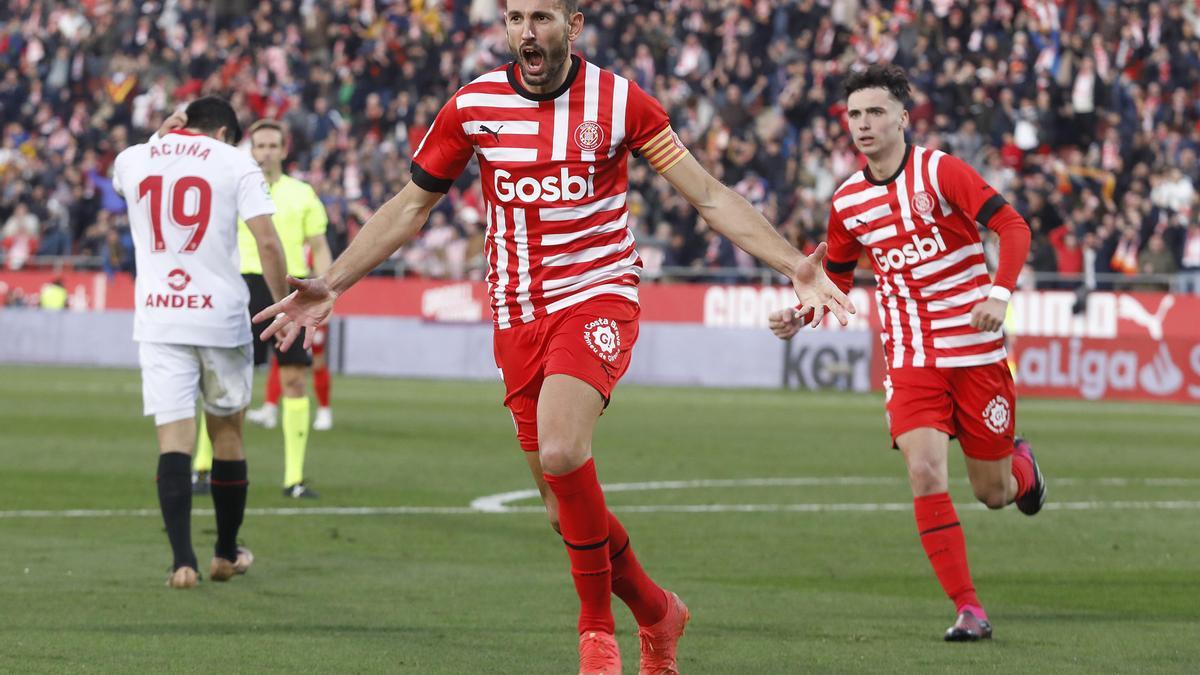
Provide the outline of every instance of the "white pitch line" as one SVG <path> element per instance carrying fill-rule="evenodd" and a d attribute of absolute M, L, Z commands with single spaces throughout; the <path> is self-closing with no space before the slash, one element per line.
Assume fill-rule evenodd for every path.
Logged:
<path fill-rule="evenodd" d="M 826 486 L 897 485 L 907 485 L 907 479 L 900 477 L 843 476 L 839 477 L 805 477 L 688 480 L 603 484 L 603 490 L 607 493 L 660 490 L 742 487 L 803 487 Z M 1121 478 L 1053 478 L 1050 485 L 1079 485 L 1090 484 L 1113 487 L 1140 485 L 1155 487 L 1180 487 L 1200 484 L 1200 479 L 1156 478 L 1137 479 Z M 540 497 L 537 489 L 525 489 L 481 497 L 471 501 L 471 507 L 483 512 L 503 512 L 511 507 L 510 503 Z M 967 484 L 966 479 L 954 479 L 951 484 Z M 745 507 L 753 507 L 757 505 L 741 505 Z M 798 505 L 806 508 L 813 505 Z M 667 508 L 656 506 L 650 508 Z"/>
<path fill-rule="evenodd" d="M 451 515 L 544 513 L 542 505 L 512 506 L 513 502 L 536 498 L 540 495 L 536 489 L 526 489 L 479 497 L 468 506 L 315 507 L 247 508 L 247 515 L 259 517 L 328 515 L 334 516 Z M 907 483 L 902 477 L 837 476 L 831 477 L 803 477 L 659 481 L 605 484 L 605 493 L 733 487 L 802 487 L 825 486 L 900 485 Z M 815 512 L 876 512 L 907 511 L 912 508 L 911 502 L 893 503 L 711 504 L 685 505 L 631 505 L 610 507 L 612 511 L 638 513 Z M 161 517 L 158 509 L 68 509 L 64 510 L 20 510 L 0 511 L 0 519 L 139 517 Z M 1152 509 L 1169 510 L 1200 509 L 1200 501 L 1094 501 L 1048 502 L 1044 509 L 1069 511 L 1119 509 L 1145 510 Z M 1182 487 L 1200 484 L 1200 479 L 1180 478 L 1056 478 L 1051 485 L 1095 485 L 1109 487 L 1140 485 L 1151 487 Z M 973 502 L 959 505 L 965 509 L 984 510 L 985 505 Z M 193 515 L 212 516 L 213 509 L 193 509 Z M 959 479 L 951 482 L 961 484 L 967 481 Z"/>
<path fill-rule="evenodd" d="M 603 484 L 603 490 L 607 493 L 621 492 L 707 488 L 752 487 L 842 486 L 847 485 L 892 485 L 905 483 L 904 479 L 897 477 L 864 477 L 847 476 L 843 477 L 808 477 L 729 479 L 707 479 L 680 481 L 654 481 L 646 482 Z M 477 498 L 471 502 L 471 507 L 484 512 L 503 512 L 511 502 L 540 497 L 538 489 L 525 489 Z"/>
<path fill-rule="evenodd" d="M 624 513 L 753 513 L 791 512 L 806 513 L 905 512 L 912 509 L 911 501 L 894 503 L 839 503 L 644 505 L 610 506 L 611 511 Z M 469 507 L 427 507 L 401 506 L 397 507 L 336 507 L 247 509 L 247 515 L 263 517 L 280 516 L 284 517 L 317 515 L 342 516 L 438 515 L 492 515 L 545 513 L 542 506 L 506 507 L 501 510 L 486 511 Z M 1118 510 L 1200 510 L 1200 501 L 1177 501 L 1114 501 L 1048 502 L 1044 508 L 1049 511 Z M 139 517 L 160 517 L 160 511 L 148 509 L 112 509 L 108 510 L 32 510 L 0 511 L 0 519 Z M 986 507 L 981 503 L 956 504 L 959 509 L 984 511 Z M 195 509 L 193 516 L 213 516 L 212 509 Z"/>

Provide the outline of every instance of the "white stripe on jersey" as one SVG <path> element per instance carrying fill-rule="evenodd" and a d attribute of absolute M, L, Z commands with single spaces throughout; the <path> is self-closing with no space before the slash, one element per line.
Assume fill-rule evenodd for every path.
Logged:
<path fill-rule="evenodd" d="M 497 147 L 479 147 L 478 150 L 484 159 L 494 162 L 522 162 L 527 163 L 537 161 L 537 148 Z"/>
<path fill-rule="evenodd" d="M 602 280 L 612 277 L 615 272 L 621 272 L 640 276 L 640 272 L 634 263 L 639 259 L 635 250 L 631 255 L 621 260 L 602 267 L 598 267 L 575 276 L 550 279 L 546 279 L 542 284 L 544 297 L 554 297 L 570 293 Z"/>
<path fill-rule="evenodd" d="M 925 191 L 922 168 L 922 160 L 926 149 L 919 146 L 914 146 L 914 195 L 919 194 Z M 932 211 L 928 214 L 918 214 L 928 226 L 934 224 Z"/>
<path fill-rule="evenodd" d="M 522 314 L 522 321 L 531 319 L 534 311 L 533 306 L 529 299 L 529 293 L 532 281 L 530 270 L 529 243 L 526 221 L 526 213 L 524 209 L 516 208 L 513 212 L 513 222 L 514 228 L 513 235 L 518 263 L 518 280 L 515 292 Z"/>
<path fill-rule="evenodd" d="M 910 232 L 916 229 L 913 222 L 911 208 L 910 197 L 907 186 L 907 168 L 895 179 L 896 191 L 896 199 L 899 205 L 901 218 L 906 232 Z"/>
<path fill-rule="evenodd" d="M 617 295 L 635 303 L 638 303 L 638 294 L 636 286 L 617 284 L 605 284 L 587 290 L 581 293 L 554 302 L 547 305 L 547 312 L 552 313 L 599 295 Z M 631 269 L 632 274 L 637 274 L 637 267 Z"/>
<path fill-rule="evenodd" d="M 870 224 L 879 219 L 890 215 L 892 212 L 890 205 L 885 203 L 853 216 L 846 222 L 846 228 L 852 230 Z"/>
<path fill-rule="evenodd" d="M 508 254 L 505 238 L 505 220 L 503 206 L 495 205 L 495 214 L 494 245 L 496 252 L 496 260 L 497 282 L 494 291 L 494 296 L 497 301 L 497 322 L 502 327 L 509 327 L 509 311 L 507 305 L 506 291 L 508 283 Z M 488 227 L 492 228 L 492 209 L 488 208 Z"/>
<path fill-rule="evenodd" d="M 975 254 L 982 255 L 984 250 L 981 244 L 970 244 L 949 253 L 940 258 L 913 268 L 911 272 L 914 279 L 921 279 L 938 273 L 950 267 Z"/>
<path fill-rule="evenodd" d="M 565 233 L 543 235 L 541 241 L 542 245 L 547 246 L 561 245 L 573 242 L 579 239 L 617 231 L 625 228 L 627 224 L 628 212 L 622 212 L 621 216 L 615 220 L 583 230 Z"/>
<path fill-rule="evenodd" d="M 940 293 L 951 290 L 969 281 L 981 276 L 989 274 L 986 267 L 983 263 L 977 263 L 960 272 L 924 287 L 921 291 L 923 296 L 928 298 Z"/>
<path fill-rule="evenodd" d="M 1003 338 L 1003 332 L 999 330 L 988 332 L 980 332 L 944 337 L 934 337 L 934 347 L 940 349 L 956 348 L 970 346 L 992 342 Z"/>
<path fill-rule="evenodd" d="M 934 150 L 929 161 L 929 172 L 931 185 L 938 199 L 943 216 L 949 216 L 951 212 L 950 206 L 944 197 L 940 189 L 937 171 L 941 158 L 946 154 L 938 150 Z"/>
<path fill-rule="evenodd" d="M 585 90 L 583 116 L 584 121 L 596 122 L 598 118 L 600 78 L 601 72 L 600 68 L 588 61 L 585 71 Z M 595 152 L 583 151 L 581 155 L 581 161 L 595 162 Z"/>
<path fill-rule="evenodd" d="M 589 203 L 571 207 L 541 208 L 538 215 L 542 221 L 571 221 L 591 217 L 603 212 L 618 209 L 624 206 L 627 192 L 622 193 L 608 197 Z"/>
<path fill-rule="evenodd" d="M 935 367 L 942 368 L 959 367 L 985 365 L 998 362 L 1004 360 L 1007 356 L 1006 350 L 1003 346 L 998 349 L 986 353 L 961 356 L 943 357 L 937 357 Z"/>
<path fill-rule="evenodd" d="M 625 138 L 626 109 L 629 81 L 621 76 L 614 74 L 614 87 L 613 91 L 611 133 L 610 147 L 608 157 L 614 156 Z"/>
<path fill-rule="evenodd" d="M 857 238 L 864 246 L 870 246 L 895 236 L 898 234 L 897 228 L 894 224 L 889 226 L 872 231 L 862 235 L 858 235 Z"/>
<path fill-rule="evenodd" d="M 928 310 L 932 312 L 941 311 L 965 305 L 975 301 L 984 299 L 990 289 L 990 286 L 972 288 L 962 293 L 942 299 L 930 301 L 927 305 Z"/>
<path fill-rule="evenodd" d="M 486 73 L 485 73 L 471 81 L 469 84 L 492 83 L 504 83 L 508 82 L 508 75 L 507 70 L 498 70 Z"/>
<path fill-rule="evenodd" d="M 895 288 L 884 276 L 885 284 L 883 290 L 885 297 L 885 303 L 890 304 L 889 312 L 891 324 L 890 335 L 894 336 L 893 342 L 894 350 L 892 367 L 903 367 L 905 348 L 905 343 L 902 337 L 902 332 L 899 308 L 899 298 Z"/>
<path fill-rule="evenodd" d="M 568 142 L 569 130 L 570 100 L 570 89 L 566 89 L 554 102 L 554 119 L 553 146 L 551 161 L 565 161 Z"/>
<path fill-rule="evenodd" d="M 936 331 L 951 328 L 969 325 L 971 320 L 970 314 L 960 314 L 962 315 L 939 319 L 935 319 L 931 321 L 931 330 Z"/>
<path fill-rule="evenodd" d="M 627 249 L 634 245 L 635 241 L 632 232 L 627 232 L 625 238 L 619 243 L 603 246 L 588 248 L 573 252 L 544 257 L 543 264 L 549 266 L 566 266 L 600 259 Z"/>
<path fill-rule="evenodd" d="M 835 194 L 845 188 L 852 185 L 862 182 L 866 180 L 864 172 L 860 170 L 850 176 L 835 190 Z"/>
<path fill-rule="evenodd" d="M 896 274 L 894 277 L 898 295 L 905 298 L 906 311 L 908 315 L 909 325 L 912 332 L 913 358 L 912 367 L 923 367 L 925 363 L 924 339 L 921 327 L 921 321 L 917 302 L 913 299 L 901 274 Z"/>
<path fill-rule="evenodd" d="M 876 198 L 882 197 L 888 195 L 888 190 L 887 186 L 874 186 L 868 189 L 836 199 L 833 204 L 835 210 L 840 212 L 850 207 L 859 205 Z"/>
<path fill-rule="evenodd" d="M 535 135 L 539 133 L 540 126 L 538 121 L 518 120 L 474 120 L 461 123 L 464 132 L 468 135 L 487 134 L 493 132 L 518 135 Z M 484 126 L 488 127 L 489 131 L 482 130 Z"/>
<path fill-rule="evenodd" d="M 499 94 L 468 93 L 458 95 L 455 100 L 458 109 L 477 107 L 508 108 L 539 108 L 539 102 L 530 100 L 518 94 Z"/>

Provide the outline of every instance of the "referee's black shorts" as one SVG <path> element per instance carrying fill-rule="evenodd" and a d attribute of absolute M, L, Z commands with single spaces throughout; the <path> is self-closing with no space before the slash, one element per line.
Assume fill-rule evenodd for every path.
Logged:
<path fill-rule="evenodd" d="M 302 338 L 296 340 L 286 352 L 280 352 L 273 339 L 269 346 L 260 339 L 262 333 L 271 322 L 266 321 L 256 324 L 252 323 L 254 363 L 257 367 L 268 362 L 268 349 L 274 349 L 280 365 L 312 366 L 312 355 L 304 347 Z M 274 301 L 264 277 L 260 274 L 242 274 L 249 291 L 250 297 L 249 312 L 251 317 L 270 306 Z"/>

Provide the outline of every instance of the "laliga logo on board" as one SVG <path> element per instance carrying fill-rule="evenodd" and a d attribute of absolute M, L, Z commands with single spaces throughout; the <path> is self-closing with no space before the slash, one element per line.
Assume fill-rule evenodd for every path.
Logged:
<path fill-rule="evenodd" d="M 512 173 L 498 168 L 494 174 L 494 190 L 498 199 L 503 202 L 510 202 L 517 198 L 526 203 L 541 201 L 553 202 L 560 201 L 575 201 L 595 195 L 594 180 L 595 167 L 589 165 L 587 178 L 572 176 L 566 166 L 561 168 L 559 175 L 547 176 L 539 180 L 531 177 L 525 177 L 512 181 Z"/>
<path fill-rule="evenodd" d="M 575 129 L 574 138 L 576 143 L 580 149 L 586 152 L 594 152 L 602 146 L 604 139 L 604 135 L 602 127 L 597 123 L 593 121 L 584 121 Z"/>
<path fill-rule="evenodd" d="M 871 249 L 872 256 L 882 272 L 902 269 L 909 265 L 932 258 L 947 250 L 946 244 L 940 235 L 939 229 L 935 226 L 931 231 L 932 237 L 924 237 L 914 234 L 911 238 L 911 242 L 899 247 L 886 250 L 875 248 Z"/>
<path fill-rule="evenodd" d="M 924 218 L 932 215 L 934 207 L 934 199 L 928 192 L 922 191 L 914 194 L 911 200 L 912 209 Z"/>
<path fill-rule="evenodd" d="M 167 276 L 166 281 L 167 285 L 172 289 L 178 292 L 184 290 L 191 281 L 191 277 L 182 268 L 177 268 L 170 271 Z"/>
<path fill-rule="evenodd" d="M 602 359 L 614 363 L 618 356 L 621 343 L 619 329 L 615 321 L 603 317 L 587 323 L 584 328 L 584 341 L 594 353 Z"/>

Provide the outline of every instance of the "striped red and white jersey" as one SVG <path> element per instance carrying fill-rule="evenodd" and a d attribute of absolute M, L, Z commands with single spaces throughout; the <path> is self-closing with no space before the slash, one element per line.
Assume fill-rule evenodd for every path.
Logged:
<path fill-rule="evenodd" d="M 617 295 L 637 303 L 637 286 L 642 267 L 627 220 L 627 157 L 630 152 L 642 154 L 661 173 L 687 155 L 661 105 L 631 81 L 572 55 L 569 76 L 558 90 L 544 94 L 531 93 L 519 82 L 515 64 L 498 68 L 465 85 L 445 104 L 413 157 L 413 181 L 425 190 L 446 192 L 473 155 L 478 156 L 487 223 L 486 252 L 489 266 L 488 281 L 495 324 L 500 330 L 526 323 L 600 295 Z"/>
<path fill-rule="evenodd" d="M 877 307 L 883 327 L 884 356 L 887 367 L 963 367 L 994 363 L 1006 359 L 1003 331 L 980 332 L 969 325 L 972 306 L 988 297 L 992 281 L 987 269 L 976 221 L 986 226 L 1005 201 L 968 164 L 943 152 L 909 144 L 898 172 L 885 180 L 876 180 L 863 169 L 850 176 L 833 194 L 828 233 L 829 261 L 855 261 L 866 247 L 872 261 L 877 283 Z"/>

